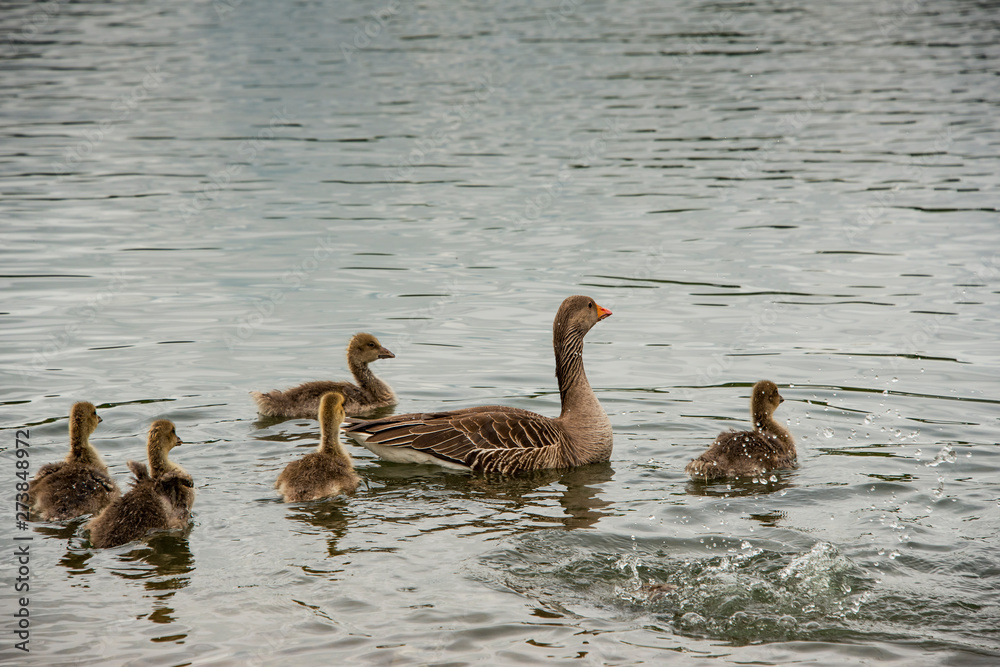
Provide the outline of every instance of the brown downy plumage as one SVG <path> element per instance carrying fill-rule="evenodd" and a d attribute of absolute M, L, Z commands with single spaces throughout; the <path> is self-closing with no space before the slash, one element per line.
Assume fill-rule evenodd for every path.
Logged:
<path fill-rule="evenodd" d="M 343 493 L 353 494 L 359 482 L 359 477 L 355 472 L 349 455 L 340 442 L 340 426 L 345 416 L 343 405 L 344 400 L 342 394 L 331 392 L 322 396 L 319 409 L 321 439 L 318 450 L 288 464 L 277 479 L 275 486 L 286 502 L 296 502 L 314 500 Z"/>
<path fill-rule="evenodd" d="M 771 470 L 793 468 L 796 464 L 796 449 L 791 434 L 774 420 L 773 414 L 783 400 L 776 385 L 770 381 L 764 380 L 754 384 L 751 400 L 751 414 L 754 425 L 754 431 L 730 431 L 721 433 L 707 451 L 689 463 L 684 470 L 694 479 L 703 480 L 750 476 L 757 476 Z"/>
<path fill-rule="evenodd" d="M 97 512 L 120 496 L 119 489 L 108 473 L 108 469 L 88 439 L 102 419 L 97 415 L 95 406 L 88 402 L 78 402 L 72 406 L 69 419 L 70 452 L 64 461 L 45 465 L 37 473 L 29 484 L 28 492 L 30 509 L 45 520 L 62 520 Z"/>
<path fill-rule="evenodd" d="M 487 406 L 444 412 L 402 415 L 369 421 L 349 420 L 345 433 L 377 455 L 390 461 L 435 464 L 453 468 L 503 474 L 514 474 L 532 470 L 569 467 L 609 460 L 613 442 L 611 423 L 593 391 L 584 372 L 582 354 L 584 337 L 595 324 L 612 313 L 589 297 L 576 295 L 564 299 L 553 322 L 553 343 L 562 407 L 561 415 L 554 419 L 521 409 L 502 406 Z"/>
<path fill-rule="evenodd" d="M 390 386 L 379 378 L 369 369 L 368 364 L 379 359 L 394 358 L 394 354 L 380 344 L 376 337 L 367 333 L 358 333 L 353 336 L 347 348 L 348 365 L 358 385 L 347 382 L 318 381 L 308 382 L 282 392 L 277 390 L 265 393 L 249 392 L 257 404 L 259 413 L 265 416 L 293 418 L 316 418 L 321 397 L 332 390 L 343 395 L 345 413 L 350 415 L 366 413 L 378 408 L 395 405 L 397 400 Z"/>
<path fill-rule="evenodd" d="M 168 420 L 157 420 L 150 427 L 147 445 L 149 469 L 142 463 L 129 460 L 128 465 L 135 476 L 132 489 L 109 506 L 88 524 L 91 543 L 98 548 L 114 547 L 142 538 L 151 530 L 181 528 L 187 525 L 195 495 L 191 476 L 178 465 L 168 459 L 168 453 L 175 446 L 183 444 L 176 434 L 174 424 Z"/>

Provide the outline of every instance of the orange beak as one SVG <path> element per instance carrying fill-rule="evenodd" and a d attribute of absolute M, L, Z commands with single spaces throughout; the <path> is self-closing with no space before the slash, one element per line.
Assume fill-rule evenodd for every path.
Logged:
<path fill-rule="evenodd" d="M 604 319 L 609 316 L 612 315 L 612 311 L 599 305 L 598 304 L 598 309 L 599 321 Z"/>

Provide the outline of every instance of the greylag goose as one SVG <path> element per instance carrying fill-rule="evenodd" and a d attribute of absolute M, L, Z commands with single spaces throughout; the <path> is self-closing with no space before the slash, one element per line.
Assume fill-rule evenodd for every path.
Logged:
<path fill-rule="evenodd" d="M 175 446 L 183 444 L 176 434 L 174 424 L 168 420 L 156 420 L 150 427 L 147 444 L 148 468 L 140 462 L 128 461 L 128 466 L 135 476 L 132 488 L 123 496 L 111 504 L 88 524 L 91 543 L 98 548 L 114 547 L 142 538 L 151 530 L 183 528 L 188 523 L 195 496 L 192 478 L 183 468 L 168 459 L 168 453 Z"/>
<path fill-rule="evenodd" d="M 353 336 L 347 348 L 348 365 L 358 385 L 349 382 L 317 381 L 308 382 L 282 392 L 275 390 L 266 393 L 250 392 L 261 414 L 265 416 L 292 418 L 316 418 L 321 395 L 333 391 L 343 394 L 345 413 L 350 415 L 366 413 L 378 408 L 395 405 L 397 400 L 389 385 L 374 375 L 367 365 L 379 359 L 394 358 L 394 354 L 383 346 L 374 335 L 366 333 L 359 333 Z"/>
<path fill-rule="evenodd" d="M 109 475 L 108 470 L 95 448 L 90 444 L 89 439 L 102 419 L 97 415 L 95 406 L 88 402 L 78 402 L 72 406 L 69 418 L 69 453 L 64 461 L 44 465 L 30 482 L 28 488 L 28 503 L 31 510 L 45 520 L 62 520 L 97 512 L 120 496 L 120 490 Z"/>
<path fill-rule="evenodd" d="M 754 425 L 754 431 L 729 431 L 720 433 L 712 445 L 702 454 L 687 465 L 685 470 L 693 479 L 704 480 L 760 475 L 769 470 L 793 468 L 796 462 L 796 449 L 791 434 L 774 420 L 773 414 L 783 400 L 776 385 L 772 381 L 762 380 L 754 385 L 751 398 L 751 414 Z"/>
<path fill-rule="evenodd" d="M 599 321 L 611 315 L 611 311 L 600 306 L 591 297 L 575 295 L 563 300 L 553 322 L 553 344 L 562 409 L 559 418 L 551 418 L 521 409 L 503 406 L 484 406 L 451 411 L 402 415 L 367 421 L 351 419 L 345 433 L 378 456 L 389 461 L 436 464 L 450 468 L 492 473 L 514 474 L 532 470 L 569 467 L 609 460 L 613 442 L 611 423 L 593 391 L 584 372 L 582 353 L 584 336 Z"/>
<path fill-rule="evenodd" d="M 349 455 L 340 442 L 340 425 L 345 418 L 343 395 L 330 391 L 321 398 L 318 415 L 320 424 L 321 436 L 318 450 L 288 464 L 278 477 L 275 486 L 286 502 L 297 502 L 314 500 L 343 493 L 352 494 L 356 489 L 360 479 L 355 472 Z"/>

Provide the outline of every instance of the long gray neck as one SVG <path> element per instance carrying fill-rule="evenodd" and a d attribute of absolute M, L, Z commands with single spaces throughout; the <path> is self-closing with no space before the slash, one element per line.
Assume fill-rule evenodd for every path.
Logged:
<path fill-rule="evenodd" d="M 387 400 L 392 398 L 393 394 L 391 388 L 373 373 L 366 362 L 349 359 L 349 369 L 361 388 L 369 392 L 381 400 Z"/>
<path fill-rule="evenodd" d="M 154 479 L 160 477 L 169 470 L 172 466 L 168 459 L 167 452 L 162 448 L 153 443 L 147 446 L 147 454 L 150 466 L 150 474 Z"/>
<path fill-rule="evenodd" d="M 585 373 L 583 359 L 583 339 L 587 331 L 569 326 L 554 332 L 553 344 L 556 363 L 556 373 L 562 405 L 561 419 L 579 419 L 585 417 L 607 417 L 596 397 Z"/>
<path fill-rule="evenodd" d="M 334 459 L 340 458 L 349 460 L 349 457 L 340 442 L 340 426 L 344 416 L 343 412 L 335 409 L 329 409 L 325 411 L 321 410 L 319 416 L 321 423 L 321 434 L 320 443 L 317 451 L 326 457 Z"/>
<path fill-rule="evenodd" d="M 71 419 L 69 428 L 70 438 L 70 453 L 68 459 L 71 460 L 89 464 L 103 464 L 97 452 L 89 442 L 89 433 L 85 425 L 76 422 Z"/>
<path fill-rule="evenodd" d="M 559 420 L 574 444 L 570 451 L 563 452 L 565 465 L 578 465 L 608 458 L 613 442 L 611 423 L 593 391 L 585 374 L 583 362 L 583 339 L 587 331 L 570 327 L 554 331 L 553 343 L 556 361 L 556 372 L 562 404 Z"/>
<path fill-rule="evenodd" d="M 757 431 L 773 437 L 779 441 L 786 450 L 790 451 L 794 449 L 794 439 L 787 429 L 773 418 L 773 414 L 765 411 L 757 410 L 759 411 L 752 411 L 752 417 L 754 421 L 754 427 Z"/>

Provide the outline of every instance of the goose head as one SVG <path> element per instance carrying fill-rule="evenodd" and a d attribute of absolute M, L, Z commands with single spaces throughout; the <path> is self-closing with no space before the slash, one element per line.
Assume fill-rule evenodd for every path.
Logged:
<path fill-rule="evenodd" d="M 91 402 L 76 402 L 72 407 L 70 413 L 70 430 L 75 432 L 85 439 L 89 437 L 96 429 L 98 424 L 102 421 L 101 417 L 97 415 L 95 407 Z"/>
<path fill-rule="evenodd" d="M 345 417 L 344 402 L 344 398 L 342 394 L 338 392 L 327 392 L 321 398 L 318 413 L 319 420 L 324 431 L 334 432 L 343 422 Z"/>
<path fill-rule="evenodd" d="M 756 383 L 753 388 L 751 400 L 751 410 L 755 423 L 759 423 L 772 417 L 775 411 L 784 399 L 780 394 L 777 386 L 774 382 L 767 380 L 763 380 Z"/>
<path fill-rule="evenodd" d="M 562 335 L 575 334 L 581 337 L 587 333 L 594 325 L 612 314 L 610 310 L 599 305 L 590 297 L 581 295 L 575 295 L 566 298 L 562 303 L 555 317 L 553 328 L 557 338 Z"/>
<path fill-rule="evenodd" d="M 389 350 L 381 345 L 379 341 L 374 335 L 367 333 L 358 333 L 352 337 L 347 349 L 347 354 L 349 359 L 367 364 L 379 359 L 394 358 L 395 355 Z"/>
<path fill-rule="evenodd" d="M 183 444 L 177 435 L 175 429 L 175 425 L 169 420 L 162 419 L 153 422 L 150 427 L 147 444 L 147 453 L 150 461 L 159 460 L 165 460 L 169 452 L 172 448 Z"/>

